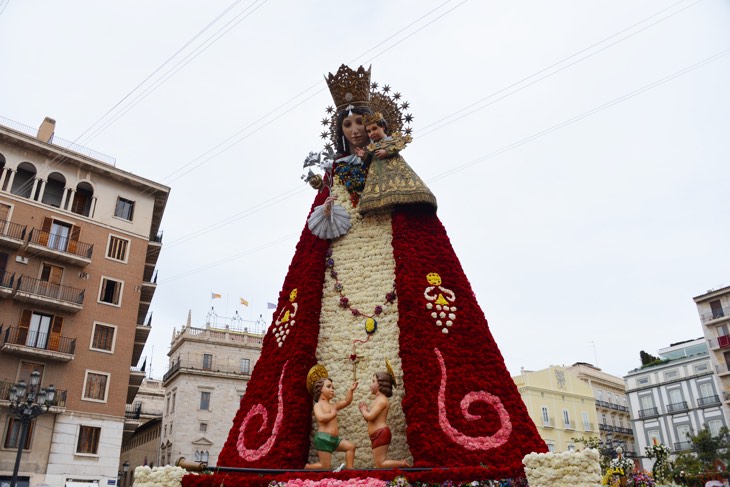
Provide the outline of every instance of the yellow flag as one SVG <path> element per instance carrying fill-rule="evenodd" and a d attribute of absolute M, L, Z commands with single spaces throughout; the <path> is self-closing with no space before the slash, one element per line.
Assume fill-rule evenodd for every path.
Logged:
<path fill-rule="evenodd" d="M 249 302 L 243 298 L 240 298 L 240 301 L 241 305 L 248 306 L 249 306 Z"/>
<path fill-rule="evenodd" d="M 220 294 L 215 293 L 211 293 L 211 299 L 218 299 L 222 298 L 222 295 Z"/>

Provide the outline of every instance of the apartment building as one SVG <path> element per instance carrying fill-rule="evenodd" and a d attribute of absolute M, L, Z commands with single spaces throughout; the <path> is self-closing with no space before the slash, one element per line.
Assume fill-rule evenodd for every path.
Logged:
<path fill-rule="evenodd" d="M 598 429 L 600 441 L 606 445 L 621 446 L 626 457 L 634 457 L 637 453 L 628 405 L 628 401 L 625 391 L 625 386 L 623 378 L 611 375 L 591 364 L 579 362 L 566 369 L 590 386 L 593 392 L 598 420 Z"/>
<path fill-rule="evenodd" d="M 127 403 L 131 403 L 146 373 L 137 367 L 151 326 L 146 319 L 156 287 L 156 263 L 161 248 L 160 225 L 170 188 L 117 168 L 113 159 L 54 136 L 55 122 L 47 117 L 38 130 L 0 118 L 0 339 L 0 482 L 11 477 L 20 435 L 20 423 L 8 410 L 12 386 L 22 380 L 28 383 L 33 371 L 39 372 L 41 387 L 55 386 L 57 393 L 50 411 L 32 420 L 20 467 L 20 480 L 30 485 L 43 484 L 62 487 L 73 481 L 75 486 L 116 485 Z"/>
<path fill-rule="evenodd" d="M 585 382 L 561 366 L 552 366 L 538 371 L 529 371 L 523 370 L 521 374 L 513 377 L 515 383 L 531 418 L 551 452 L 561 452 L 573 450 L 578 447 L 572 439 L 582 437 L 598 437 L 596 406 L 592 388 Z"/>
<path fill-rule="evenodd" d="M 146 378 L 142 383 L 132 404 L 127 404 L 125 427 L 125 431 L 118 468 L 122 487 L 131 486 L 133 482 L 134 467 L 144 465 L 152 467 L 159 466 L 160 462 L 159 457 L 162 418 L 165 400 L 165 393 L 161 380 Z"/>
<path fill-rule="evenodd" d="M 165 404 L 162 421 L 162 433 L 160 451 L 160 461 L 162 465 L 173 464 L 181 457 L 194 461 L 217 465 L 218 456 L 225 442 L 254 367 L 260 355 L 265 329 L 263 324 L 248 324 L 238 317 L 221 318 L 210 312 L 204 326 L 193 328 L 190 312 L 186 324 L 178 331 L 174 329 L 169 353 L 169 370 L 164 374 Z"/>
<path fill-rule="evenodd" d="M 730 286 L 715 290 L 709 290 L 705 293 L 693 298 L 696 304 L 704 336 L 708 343 L 710 360 L 716 375 L 716 382 L 718 386 L 718 393 L 722 402 L 722 408 L 726 418 L 730 418 L 730 290 Z"/>
<path fill-rule="evenodd" d="M 687 435 L 698 432 L 706 424 L 714 435 L 727 424 L 718 393 L 706 339 L 700 338 L 673 344 L 658 351 L 658 363 L 633 370 L 624 377 L 637 447 L 642 456 L 647 446 L 657 442 L 665 444 L 675 453 L 691 450 L 691 443 Z M 650 469 L 652 462 L 645 458 L 641 458 L 643 468 Z"/>

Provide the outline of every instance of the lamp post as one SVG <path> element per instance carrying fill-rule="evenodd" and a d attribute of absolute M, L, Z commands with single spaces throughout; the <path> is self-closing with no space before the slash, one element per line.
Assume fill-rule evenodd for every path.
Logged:
<path fill-rule="evenodd" d="M 52 384 L 46 389 L 40 387 L 40 372 L 36 369 L 31 373 L 30 380 L 30 385 L 26 384 L 22 379 L 11 388 L 9 397 L 10 403 L 10 413 L 16 417 L 20 423 L 20 437 L 18 443 L 16 458 L 10 487 L 17 487 L 18 475 L 22 454 L 27 438 L 30 423 L 35 418 L 48 411 L 54 400 L 56 391 Z"/>
<path fill-rule="evenodd" d="M 122 466 L 123 471 L 123 475 L 124 483 L 123 482 L 124 487 L 126 487 L 127 483 L 127 477 L 130 465 L 129 464 L 127 460 L 126 459 Z"/>

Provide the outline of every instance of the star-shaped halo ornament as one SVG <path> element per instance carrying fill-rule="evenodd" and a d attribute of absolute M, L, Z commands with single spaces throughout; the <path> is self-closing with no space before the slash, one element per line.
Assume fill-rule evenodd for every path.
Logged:
<path fill-rule="evenodd" d="M 326 112 L 329 114 L 331 114 L 335 111 L 334 108 L 335 107 L 329 106 L 326 108 Z"/>
<path fill-rule="evenodd" d="M 376 90 L 379 86 L 380 85 L 376 82 L 372 82 L 371 85 L 371 89 Z"/>

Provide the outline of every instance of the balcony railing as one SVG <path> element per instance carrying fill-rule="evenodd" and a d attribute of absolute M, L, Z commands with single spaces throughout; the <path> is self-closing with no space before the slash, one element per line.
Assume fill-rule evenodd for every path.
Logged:
<path fill-rule="evenodd" d="M 674 445 L 674 451 L 677 452 L 691 450 L 692 448 L 692 443 L 687 441 L 683 442 L 675 442 Z"/>
<path fill-rule="evenodd" d="M 592 422 L 582 422 L 584 431 L 589 432 L 594 431 L 594 426 Z"/>
<path fill-rule="evenodd" d="M 172 376 L 176 371 L 183 369 L 187 372 L 221 373 L 238 375 L 239 376 L 245 376 L 250 375 L 250 368 L 246 371 L 241 371 L 241 364 L 230 363 L 220 364 L 215 362 L 215 360 L 205 364 L 201 356 L 201 360 L 197 361 L 188 360 L 184 361 L 179 360 L 172 365 L 163 377 L 163 382 Z"/>
<path fill-rule="evenodd" d="M 628 412 L 628 407 L 603 401 L 599 400 L 596 400 L 596 405 L 606 408 L 626 412 Z"/>
<path fill-rule="evenodd" d="M 138 404 L 125 404 L 125 419 L 140 419 L 141 416 L 157 416 L 162 417 L 163 413 L 161 410 L 151 410 L 143 407 L 142 403 Z"/>
<path fill-rule="evenodd" d="M 574 430 L 576 429 L 575 425 L 575 421 L 563 421 L 563 425 L 566 430 Z"/>
<path fill-rule="evenodd" d="M 60 252 L 77 256 L 86 259 L 91 259 L 93 250 L 93 245 L 56 234 L 45 231 L 35 228 L 30 231 L 29 243 L 46 247 L 53 250 Z"/>
<path fill-rule="evenodd" d="M 553 417 L 552 417 L 548 419 L 544 418 L 542 420 L 543 427 L 554 428 L 555 426 L 555 421 Z"/>
<path fill-rule="evenodd" d="M 56 334 L 41 333 L 37 331 L 32 331 L 26 328 L 8 327 L 2 335 L 3 345 L 8 344 L 18 345 L 34 349 L 54 351 L 71 355 L 75 354 L 75 349 L 76 339 L 74 338 L 60 336 Z"/>
<path fill-rule="evenodd" d="M 0 220 L 0 236 L 7 237 L 18 240 L 22 241 L 25 237 L 27 226 L 12 222 L 4 220 Z"/>
<path fill-rule="evenodd" d="M 14 279 L 15 273 L 11 273 L 6 271 L 0 271 L 0 288 L 12 289 L 14 283 Z"/>
<path fill-rule="evenodd" d="M 705 407 L 707 406 L 720 404 L 720 399 L 718 395 L 714 395 L 710 396 L 698 398 L 698 406 L 701 407 Z"/>
<path fill-rule="evenodd" d="M 659 415 L 658 409 L 655 407 L 650 407 L 652 408 L 648 408 L 640 410 L 638 412 L 640 418 L 655 416 Z"/>
<path fill-rule="evenodd" d="M 730 348 L 730 335 L 722 335 L 715 338 L 709 340 L 710 346 L 712 349 L 717 347 L 722 348 Z"/>
<path fill-rule="evenodd" d="M 56 389 L 56 393 L 53 401 L 51 404 L 52 407 L 63 408 L 67 407 L 66 406 L 67 390 Z M 10 382 L 0 381 L 0 400 L 9 401 L 11 388 L 16 384 Z"/>
<path fill-rule="evenodd" d="M 676 403 L 668 404 L 667 409 L 668 412 L 674 412 L 685 411 L 688 409 L 688 405 L 686 401 L 682 401 Z"/>
<path fill-rule="evenodd" d="M 84 290 L 62 285 L 52 283 L 27 276 L 21 275 L 18 279 L 17 291 L 57 300 L 78 305 L 82 305 L 84 300 Z"/>
<path fill-rule="evenodd" d="M 701 319 L 703 323 L 724 317 L 730 315 L 730 307 L 726 307 L 724 308 L 719 308 L 713 309 L 710 313 L 706 313 L 701 315 Z"/>

